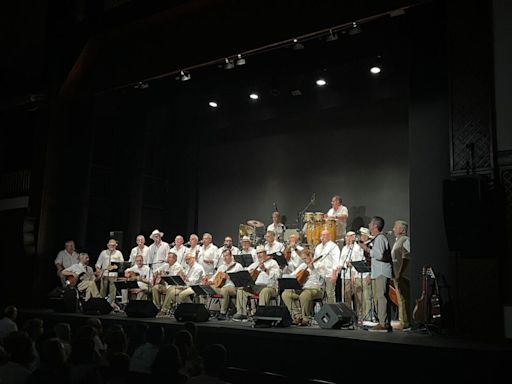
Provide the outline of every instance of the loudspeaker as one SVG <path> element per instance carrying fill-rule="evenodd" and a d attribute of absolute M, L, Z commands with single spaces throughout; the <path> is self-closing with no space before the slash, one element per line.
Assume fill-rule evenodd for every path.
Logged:
<path fill-rule="evenodd" d="M 158 312 L 158 309 L 151 300 L 134 300 L 129 302 L 125 308 L 125 312 L 128 317 L 151 318 L 155 317 Z"/>
<path fill-rule="evenodd" d="M 184 322 L 188 321 L 197 322 L 204 322 L 209 320 L 210 314 L 206 308 L 204 304 L 192 303 L 180 303 L 174 312 L 174 316 L 177 321 Z"/>
<path fill-rule="evenodd" d="M 83 309 L 84 313 L 97 314 L 109 314 L 113 309 L 106 299 L 102 298 L 90 298 L 89 300 L 84 302 L 83 305 Z"/>
<path fill-rule="evenodd" d="M 124 249 L 123 248 L 123 239 L 124 235 L 123 231 L 110 231 L 109 233 L 110 239 L 113 239 L 117 241 L 118 243 L 117 249 L 120 250 Z"/>
<path fill-rule="evenodd" d="M 255 321 L 255 327 L 289 327 L 292 323 L 292 319 L 287 307 L 283 306 L 259 306 L 256 311 L 255 315 L 252 317 Z"/>
<path fill-rule="evenodd" d="M 324 304 L 320 310 L 316 315 L 315 313 L 315 319 L 321 328 L 332 329 L 338 329 L 344 327 L 348 327 L 354 324 L 357 320 L 357 316 L 346 304 L 342 303 L 338 303 L 334 304 Z"/>

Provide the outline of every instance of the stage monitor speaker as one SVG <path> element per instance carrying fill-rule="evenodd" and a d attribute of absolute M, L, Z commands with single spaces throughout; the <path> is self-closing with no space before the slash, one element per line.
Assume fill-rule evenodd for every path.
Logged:
<path fill-rule="evenodd" d="M 84 313 L 93 314 L 109 314 L 113 309 L 106 299 L 102 298 L 90 298 L 89 300 L 84 302 L 83 305 L 83 311 Z"/>
<path fill-rule="evenodd" d="M 288 327 L 292 324 L 292 319 L 287 307 L 283 306 L 259 306 L 256 311 L 255 315 L 252 317 L 255 322 L 255 327 Z"/>
<path fill-rule="evenodd" d="M 338 303 L 334 304 L 324 304 L 320 310 L 316 315 L 315 313 L 315 319 L 321 328 L 330 329 L 339 329 L 343 327 L 348 327 L 354 324 L 357 320 L 357 316 L 346 304 L 342 303 Z"/>
<path fill-rule="evenodd" d="M 174 312 L 174 316 L 177 321 L 184 322 L 188 321 L 197 322 L 204 322 L 209 320 L 210 314 L 206 308 L 204 304 L 192 303 L 180 303 Z"/>
<path fill-rule="evenodd" d="M 133 300 L 128 303 L 125 309 L 125 312 L 128 317 L 147 318 L 154 318 L 158 312 L 158 309 L 151 300 Z"/>
<path fill-rule="evenodd" d="M 117 241 L 118 243 L 117 249 L 119 250 L 123 250 L 123 239 L 124 235 L 123 231 L 110 231 L 109 233 L 110 239 L 113 239 Z"/>

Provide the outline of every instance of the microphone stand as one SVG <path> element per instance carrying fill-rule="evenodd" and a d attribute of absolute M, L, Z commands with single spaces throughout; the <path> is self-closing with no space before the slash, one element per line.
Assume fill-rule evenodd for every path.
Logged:
<path fill-rule="evenodd" d="M 299 235 L 303 235 L 302 225 L 303 221 L 303 218 L 305 213 L 314 202 L 314 194 L 304 209 L 298 212 L 297 217 L 297 227 L 300 228 L 299 231 Z"/>

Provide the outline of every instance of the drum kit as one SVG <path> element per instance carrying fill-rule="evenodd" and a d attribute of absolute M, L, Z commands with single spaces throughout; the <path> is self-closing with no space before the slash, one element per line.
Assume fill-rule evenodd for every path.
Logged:
<path fill-rule="evenodd" d="M 251 244 L 255 245 L 260 242 L 263 238 L 265 227 L 264 223 L 260 221 L 256 220 L 248 220 L 246 224 L 239 224 L 239 244 L 241 244 L 242 237 L 248 236 L 251 240 Z"/>
<path fill-rule="evenodd" d="M 336 238 L 336 227 L 337 223 L 335 218 L 325 217 L 324 212 L 305 212 L 304 215 L 305 234 L 308 245 L 312 245 L 315 246 L 320 243 L 321 232 L 325 230 L 329 231 L 330 237 L 333 242 Z"/>

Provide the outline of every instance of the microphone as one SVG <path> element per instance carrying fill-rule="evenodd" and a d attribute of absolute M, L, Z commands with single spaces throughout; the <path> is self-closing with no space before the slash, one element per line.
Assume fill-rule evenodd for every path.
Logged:
<path fill-rule="evenodd" d="M 187 242 L 183 245 L 187 247 L 190 246 L 190 241 Z"/>
<path fill-rule="evenodd" d="M 311 201 L 314 205 L 316 198 L 316 193 L 313 193 L 311 200 Z"/>
<path fill-rule="evenodd" d="M 173 247 L 177 244 L 174 242 L 168 245 L 171 247 Z"/>
<path fill-rule="evenodd" d="M 278 212 L 278 210 L 276 202 L 273 202 L 274 210 L 276 212 Z"/>
<path fill-rule="evenodd" d="M 199 240 L 201 241 L 198 241 L 198 244 L 202 246 L 203 244 L 203 240 Z"/>
<path fill-rule="evenodd" d="M 385 233 L 388 235 L 393 235 L 394 234 L 392 230 L 388 231 Z"/>

